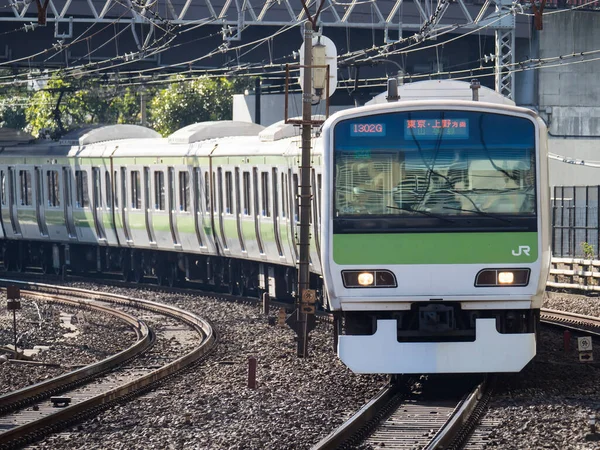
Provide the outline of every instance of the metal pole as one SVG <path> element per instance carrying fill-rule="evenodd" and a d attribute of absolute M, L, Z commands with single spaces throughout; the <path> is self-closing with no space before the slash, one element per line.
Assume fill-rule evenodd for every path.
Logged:
<path fill-rule="evenodd" d="M 17 337 L 16 318 L 16 309 L 13 309 L 13 327 L 14 355 L 14 359 L 18 360 L 19 358 L 17 347 Z"/>
<path fill-rule="evenodd" d="M 308 336 L 307 329 L 307 315 L 302 311 L 301 304 L 304 291 L 310 288 L 309 255 L 310 249 L 310 228 L 311 196 L 310 175 L 311 165 L 310 158 L 312 123 L 312 67 L 312 25 L 308 20 L 305 24 L 304 41 L 304 65 L 303 88 L 302 141 L 302 153 L 300 171 L 301 178 L 300 207 L 299 278 L 298 287 L 299 292 L 297 300 L 297 319 L 299 327 L 297 353 L 298 357 L 306 357 Z"/>
<path fill-rule="evenodd" d="M 255 123 L 260 125 L 261 123 L 261 81 L 260 77 L 256 77 L 255 80 Z"/>
<path fill-rule="evenodd" d="M 146 97 L 146 92 L 145 88 L 142 88 L 140 92 L 140 98 L 141 120 L 141 125 L 143 126 L 147 126 L 147 118 Z"/>

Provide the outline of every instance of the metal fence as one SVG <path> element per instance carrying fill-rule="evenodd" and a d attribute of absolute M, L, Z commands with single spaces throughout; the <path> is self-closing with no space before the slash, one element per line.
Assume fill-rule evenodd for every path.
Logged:
<path fill-rule="evenodd" d="M 573 187 L 555 186 L 552 198 L 552 252 L 554 257 L 589 258 L 599 259 L 600 207 L 599 209 L 600 186 L 579 186 Z"/>

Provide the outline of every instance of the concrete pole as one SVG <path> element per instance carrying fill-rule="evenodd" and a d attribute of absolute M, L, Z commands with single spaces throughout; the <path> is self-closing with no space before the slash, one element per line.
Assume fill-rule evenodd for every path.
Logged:
<path fill-rule="evenodd" d="M 311 191 L 310 180 L 311 160 L 310 153 L 311 149 L 312 119 L 312 68 L 308 67 L 312 65 L 312 24 L 306 20 L 304 35 L 304 62 L 302 124 L 302 153 L 300 171 L 301 180 L 300 191 L 300 228 L 299 251 L 299 280 L 298 284 L 299 296 L 297 300 L 297 320 L 299 328 L 297 352 L 298 357 L 307 357 L 308 343 L 307 315 L 302 311 L 301 304 L 304 291 L 310 288 L 309 254 L 310 250 L 310 225 L 311 203 Z"/>

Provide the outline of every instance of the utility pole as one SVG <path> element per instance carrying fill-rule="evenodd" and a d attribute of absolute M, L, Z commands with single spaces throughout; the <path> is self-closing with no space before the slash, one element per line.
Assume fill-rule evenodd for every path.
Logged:
<path fill-rule="evenodd" d="M 298 340 L 297 353 L 298 357 L 306 357 L 308 349 L 308 323 L 307 316 L 302 307 L 304 293 L 310 288 L 310 269 L 309 264 L 310 242 L 310 228 L 311 198 L 310 179 L 311 159 L 310 155 L 311 147 L 312 123 L 312 41 L 313 30 L 311 22 L 306 20 L 304 32 L 304 63 L 302 115 L 302 151 L 300 171 L 301 182 L 300 187 L 300 228 L 299 251 L 299 277 L 298 282 L 299 294 L 297 298 L 297 306 Z"/>

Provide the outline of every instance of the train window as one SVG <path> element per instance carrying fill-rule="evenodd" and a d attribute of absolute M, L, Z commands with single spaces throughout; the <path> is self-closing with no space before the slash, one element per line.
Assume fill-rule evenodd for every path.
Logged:
<path fill-rule="evenodd" d="M 225 213 L 232 214 L 233 194 L 232 177 L 232 173 L 228 170 L 225 174 Z"/>
<path fill-rule="evenodd" d="M 60 197 L 59 180 L 59 176 L 58 171 L 50 170 L 46 172 L 47 178 L 47 186 L 48 206 L 53 207 L 60 207 Z"/>
<path fill-rule="evenodd" d="M 235 172 L 235 179 L 236 201 L 236 205 L 235 214 L 239 217 L 241 210 L 240 186 L 240 169 L 236 167 Z"/>
<path fill-rule="evenodd" d="M 118 181 L 118 172 L 115 170 L 113 173 L 113 184 L 114 200 L 114 204 L 115 208 L 118 208 L 119 204 L 119 200 Z"/>
<path fill-rule="evenodd" d="M 318 210 L 317 217 L 319 221 L 319 225 L 321 221 L 321 215 L 322 195 L 322 174 L 318 174 L 317 177 L 317 203 L 316 203 Z"/>
<path fill-rule="evenodd" d="M 277 184 L 278 180 L 277 173 L 277 169 L 273 167 L 272 172 L 272 184 L 273 210 L 273 214 L 276 218 L 279 214 L 279 190 Z"/>
<path fill-rule="evenodd" d="M 110 172 L 106 171 L 105 172 L 105 189 L 106 207 L 111 209 L 112 205 L 112 196 L 111 187 Z"/>
<path fill-rule="evenodd" d="M 262 172 L 261 175 L 262 200 L 262 215 L 266 217 L 270 216 L 269 193 L 268 176 L 268 172 Z"/>
<path fill-rule="evenodd" d="M 141 202 L 140 181 L 140 175 L 139 171 L 131 171 L 131 205 L 132 209 L 141 209 Z"/>
<path fill-rule="evenodd" d="M 100 168 L 92 168 L 93 188 L 94 208 L 101 208 L 102 206 L 101 187 Z"/>
<path fill-rule="evenodd" d="M 299 186 L 298 175 L 294 173 L 293 178 L 293 183 L 294 193 L 293 191 L 294 199 L 294 208 L 295 220 L 298 221 L 300 216 L 299 213 Z"/>
<path fill-rule="evenodd" d="M 25 170 L 21 170 L 19 173 L 21 193 L 21 205 L 32 205 L 32 196 L 31 189 L 32 191 L 31 182 L 31 175 L 30 171 Z"/>
<path fill-rule="evenodd" d="M 284 219 L 285 218 L 287 213 L 286 214 L 287 201 L 286 197 L 287 187 L 285 181 L 285 175 L 283 172 L 281 175 L 281 199 L 282 197 L 281 206 L 282 208 L 281 215 Z"/>
<path fill-rule="evenodd" d="M 218 188 L 216 182 L 216 174 L 214 171 L 212 174 L 212 186 L 213 184 L 215 194 L 213 200 L 213 211 L 216 212 L 217 212 L 218 203 L 217 200 L 216 195 Z"/>
<path fill-rule="evenodd" d="M 164 171 L 155 171 L 154 174 L 154 190 L 155 210 L 161 211 L 165 211 L 165 190 Z"/>
<path fill-rule="evenodd" d="M 126 204 L 127 200 L 127 188 L 126 175 L 127 169 L 124 167 L 122 167 L 121 170 L 120 178 L 121 182 L 121 196 L 123 209 L 124 209 L 128 206 Z"/>
<path fill-rule="evenodd" d="M 194 198 L 193 211 L 197 213 L 200 209 L 200 189 L 201 177 L 201 173 L 199 168 L 195 168 L 193 172 L 193 178 Z"/>
<path fill-rule="evenodd" d="M 205 189 L 204 188 L 205 198 L 205 211 L 210 211 L 210 180 L 209 173 L 206 171 L 204 175 Z"/>
<path fill-rule="evenodd" d="M 254 197 L 254 215 L 257 216 L 259 215 L 259 203 L 258 182 L 258 169 L 254 167 L 253 171 L 253 175 Z"/>
<path fill-rule="evenodd" d="M 189 179 L 189 173 L 186 171 L 179 171 L 179 211 L 188 211 L 189 209 L 190 192 Z"/>
<path fill-rule="evenodd" d="M 250 201 L 251 198 L 250 193 L 251 189 L 250 184 L 250 172 L 243 172 L 243 214 L 247 216 L 251 216 L 251 206 Z"/>
<path fill-rule="evenodd" d="M 6 187 L 5 180 L 6 180 L 4 171 L 0 171 L 0 202 L 2 205 L 6 205 Z"/>
<path fill-rule="evenodd" d="M 218 207 L 219 207 L 218 211 L 221 212 L 223 211 L 223 193 L 222 184 L 223 186 L 222 170 L 220 167 L 218 170 L 218 182 L 217 186 L 218 200 Z"/>
<path fill-rule="evenodd" d="M 89 207 L 88 181 L 87 171 L 83 170 L 75 170 L 76 188 L 76 206 L 80 208 Z"/>

